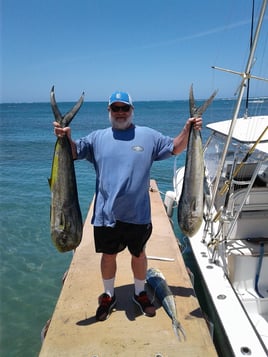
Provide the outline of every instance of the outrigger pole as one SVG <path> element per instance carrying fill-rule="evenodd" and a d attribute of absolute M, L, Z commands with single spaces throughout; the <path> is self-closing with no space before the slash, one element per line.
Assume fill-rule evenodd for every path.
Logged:
<path fill-rule="evenodd" d="M 235 74 L 239 74 L 242 78 L 240 85 L 238 97 L 235 108 L 229 131 L 221 159 L 220 164 L 218 165 L 214 189 L 212 193 L 212 198 L 210 207 L 209 211 L 211 212 L 213 208 L 220 179 L 221 172 L 223 167 L 234 129 L 240 108 L 244 92 L 246 82 L 249 78 L 253 78 L 260 79 L 260 78 L 252 76 L 250 73 L 259 36 L 260 31 L 267 6 L 267 0 L 263 0 L 262 6 L 257 26 L 255 31 L 254 38 L 252 44 L 245 71 L 241 73 L 229 70 L 223 70 Z"/>

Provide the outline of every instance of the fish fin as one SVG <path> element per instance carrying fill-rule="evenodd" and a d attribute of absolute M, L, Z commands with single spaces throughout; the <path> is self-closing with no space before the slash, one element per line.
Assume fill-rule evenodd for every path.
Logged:
<path fill-rule="evenodd" d="M 84 100 L 84 92 L 83 92 L 79 100 L 69 112 L 65 114 L 63 118 L 62 123 L 64 127 L 68 126 L 69 124 L 77 113 L 82 105 Z"/>
<path fill-rule="evenodd" d="M 62 227 L 63 232 L 64 231 L 68 230 L 69 226 L 68 222 L 68 218 L 67 220 L 65 214 L 62 210 L 61 215 L 61 221 L 60 223 Z"/>
<path fill-rule="evenodd" d="M 60 111 L 57 105 L 55 98 L 54 86 L 53 84 L 50 94 L 50 98 L 52 110 L 56 121 L 57 122 L 60 124 L 62 123 L 62 116 Z"/>
<path fill-rule="evenodd" d="M 215 90 L 209 98 L 205 101 L 203 105 L 199 107 L 196 114 L 199 116 L 200 116 L 205 112 L 208 107 L 212 102 L 214 98 L 218 92 L 218 90 Z"/>
<path fill-rule="evenodd" d="M 185 342 L 186 340 L 186 334 L 182 326 L 178 320 L 174 318 L 173 320 L 172 318 L 172 326 L 175 334 L 180 342 L 182 341 L 181 334 L 184 340 Z"/>
<path fill-rule="evenodd" d="M 196 108 L 195 103 L 193 91 L 193 84 L 191 84 L 189 95 L 189 102 L 190 116 L 193 117 L 194 117 L 195 114 L 197 110 L 197 106 Z"/>
<path fill-rule="evenodd" d="M 55 97 L 54 86 L 53 86 L 50 93 L 50 98 L 52 110 L 56 121 L 57 122 L 63 127 L 65 127 L 69 125 L 69 124 L 77 113 L 83 103 L 84 99 L 84 91 L 82 94 L 79 100 L 70 111 L 63 116 L 62 115 L 57 105 Z"/>
<path fill-rule="evenodd" d="M 197 117 L 201 116 L 212 102 L 218 91 L 219 90 L 215 90 L 212 94 L 200 107 L 196 107 L 194 98 L 193 89 L 193 83 L 190 88 L 189 98 L 190 114 L 191 117 Z"/>
<path fill-rule="evenodd" d="M 190 208 L 191 212 L 196 211 L 196 205 L 197 207 L 196 203 L 196 199 L 194 199 L 191 201 Z"/>

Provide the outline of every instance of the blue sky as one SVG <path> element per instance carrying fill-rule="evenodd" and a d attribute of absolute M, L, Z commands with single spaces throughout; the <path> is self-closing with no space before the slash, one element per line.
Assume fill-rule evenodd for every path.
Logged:
<path fill-rule="evenodd" d="M 116 89 L 129 91 L 134 100 L 171 100 L 188 98 L 190 83 L 194 84 L 196 98 L 207 98 L 214 89 L 219 89 L 218 97 L 231 97 L 240 81 L 240 76 L 235 76 L 210 69 L 214 65 L 243 72 L 246 63 L 249 44 L 251 9 L 251 0 L 208 0 L 202 1 L 190 0 L 184 1 L 171 0 L 1 0 L 1 81 L 0 102 L 29 102 L 48 101 L 51 86 L 55 85 L 58 101 L 75 101 L 84 90 L 86 101 L 104 101 Z M 260 41 L 256 56 L 257 60 L 251 72 L 257 75 L 268 77 L 268 17 L 266 13 Z M 251 86 L 253 95 L 268 95 L 268 83 L 254 81 Z M 261 4 L 261 0 L 255 0 L 257 15 Z"/>

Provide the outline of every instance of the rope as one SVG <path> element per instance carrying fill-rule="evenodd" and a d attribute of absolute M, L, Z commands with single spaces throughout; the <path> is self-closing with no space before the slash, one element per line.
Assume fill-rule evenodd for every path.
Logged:
<path fill-rule="evenodd" d="M 264 297 L 259 291 L 258 285 L 259 281 L 260 274 L 262 266 L 263 259 L 264 255 L 264 244 L 262 241 L 260 244 L 260 257 L 259 257 L 257 269 L 255 279 L 255 290 L 259 297 L 264 298 Z"/>

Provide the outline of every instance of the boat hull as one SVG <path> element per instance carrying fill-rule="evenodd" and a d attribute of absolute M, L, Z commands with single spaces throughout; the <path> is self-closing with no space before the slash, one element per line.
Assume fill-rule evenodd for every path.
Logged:
<path fill-rule="evenodd" d="M 210 185 L 204 211 L 204 217 L 200 229 L 187 241 L 191 248 L 185 260 L 195 275 L 195 289 L 202 308 L 208 319 L 216 348 L 220 356 L 232 356 L 239 357 L 248 356 L 263 357 L 268 355 L 268 237 L 268 152 L 266 148 L 266 139 L 258 144 L 250 159 L 244 163 L 243 168 L 236 176 L 231 177 L 237 163 L 231 160 L 231 152 L 237 145 L 230 145 L 230 150 L 227 154 L 228 161 L 224 166 L 214 205 L 210 206 L 212 201 L 210 192 L 213 188 L 213 170 L 217 161 L 213 156 L 214 148 L 206 147 L 205 160 L 205 167 L 210 170 L 206 177 Z M 178 202 L 183 189 L 184 167 L 177 169 L 174 179 L 174 199 Z M 251 118 L 250 124 L 243 120 L 239 121 L 239 125 L 253 125 L 261 131 L 263 127 L 268 126 L 268 116 Z M 249 147 L 253 147 L 254 143 L 241 142 L 239 147 L 242 152 L 242 157 Z M 219 124 L 211 125 L 214 136 L 216 129 L 225 130 L 225 126 Z M 230 177 L 229 186 L 230 190 L 221 194 L 220 192 Z M 219 148 L 223 146 L 218 142 L 210 138 L 209 143 Z M 220 141 L 220 132 L 216 136 Z"/>

